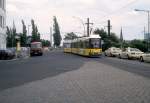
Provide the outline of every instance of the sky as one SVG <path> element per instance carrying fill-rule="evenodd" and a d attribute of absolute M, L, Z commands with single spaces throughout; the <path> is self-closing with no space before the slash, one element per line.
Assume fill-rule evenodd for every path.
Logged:
<path fill-rule="evenodd" d="M 79 36 L 82 36 L 84 32 L 84 28 L 86 21 L 87 23 L 87 18 L 90 18 L 90 22 L 95 23 L 90 27 L 94 29 L 99 28 L 103 28 L 107 31 L 107 20 L 111 20 L 111 27 L 112 25 L 111 32 L 112 32 L 116 33 L 119 38 L 120 34 L 120 31 L 122 26 L 123 35 L 125 40 L 139 39 L 143 39 L 144 29 L 145 26 L 145 31 L 147 31 L 148 17 L 146 12 L 138 12 L 133 10 L 135 9 L 150 10 L 150 0 L 6 0 L 6 4 L 7 16 L 6 22 L 7 26 L 12 27 L 13 25 L 13 21 L 14 19 L 17 31 L 17 32 L 21 32 L 22 31 L 22 27 L 21 20 L 23 19 L 28 29 L 28 25 L 31 25 L 31 19 L 35 19 L 35 24 L 37 25 L 42 38 L 45 39 L 49 40 L 50 38 L 50 29 L 53 25 L 53 16 L 56 16 L 59 24 L 62 36 L 63 38 L 65 34 L 69 32 L 77 32 Z M 31 32 L 31 26 L 29 26 L 29 35 Z"/>

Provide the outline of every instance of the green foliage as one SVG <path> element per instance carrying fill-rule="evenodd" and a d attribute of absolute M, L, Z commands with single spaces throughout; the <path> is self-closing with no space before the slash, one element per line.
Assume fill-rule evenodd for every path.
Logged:
<path fill-rule="evenodd" d="M 13 23 L 13 28 L 6 27 L 7 40 L 6 38 L 7 42 L 7 47 L 15 47 L 16 45 L 16 41 L 15 36 L 17 35 L 16 30 L 16 28 L 14 22 Z"/>
<path fill-rule="evenodd" d="M 96 34 L 99 34 L 100 35 L 102 39 L 104 39 L 108 38 L 107 32 L 105 31 L 103 30 L 105 29 L 97 29 L 93 32 Z"/>
<path fill-rule="evenodd" d="M 7 47 L 12 47 L 12 32 L 11 27 L 10 29 L 7 25 L 6 29 L 7 39 L 6 38 L 7 42 Z"/>
<path fill-rule="evenodd" d="M 38 29 L 34 22 L 33 18 L 31 21 L 32 27 L 32 41 L 40 41 L 40 32 L 39 34 Z"/>
<path fill-rule="evenodd" d="M 114 46 L 115 47 L 121 47 L 121 42 L 123 46 L 123 48 L 131 47 L 133 48 L 137 48 L 144 52 L 147 51 L 147 46 L 146 45 L 147 43 L 143 40 L 135 40 L 137 39 L 130 41 L 123 41 L 123 37 L 122 36 L 121 40 L 117 37 L 115 33 L 111 33 L 111 34 L 112 35 L 108 36 L 107 32 L 102 29 L 96 29 L 94 33 L 99 34 L 104 42 L 103 49 L 104 50 L 105 50 L 110 47 Z"/>
<path fill-rule="evenodd" d="M 59 47 L 62 39 L 60 33 L 59 25 L 58 24 L 57 19 L 54 15 L 54 20 L 53 18 L 54 22 L 54 26 L 53 24 L 54 31 L 53 35 L 54 41 L 54 46 L 58 47 L 58 45 Z"/>
<path fill-rule="evenodd" d="M 116 35 L 115 33 L 111 33 L 109 37 L 106 31 L 103 30 L 105 29 L 97 29 L 93 32 L 96 34 L 99 34 L 104 42 L 103 46 L 102 44 L 103 50 L 109 49 L 108 48 L 113 46 L 118 47 L 120 47 L 120 44 L 119 39 Z"/>
<path fill-rule="evenodd" d="M 17 42 L 15 38 L 17 34 L 16 31 L 16 27 L 14 21 L 13 22 L 12 35 L 12 47 L 16 47 L 16 44 Z"/>
<path fill-rule="evenodd" d="M 72 32 L 70 33 L 68 33 L 66 34 L 64 39 L 67 40 L 69 40 L 74 39 L 79 37 L 74 33 Z"/>
<path fill-rule="evenodd" d="M 134 39 L 136 40 L 132 40 L 130 44 L 131 44 L 131 47 L 141 49 L 139 50 L 146 52 L 144 51 L 148 51 L 147 50 L 146 42 L 142 40 L 138 40 Z"/>
<path fill-rule="evenodd" d="M 43 46 L 46 47 L 52 46 L 51 45 L 50 41 L 42 39 L 41 41 Z"/>
<path fill-rule="evenodd" d="M 26 46 L 27 38 L 27 33 L 26 26 L 23 20 L 22 21 L 22 27 L 23 25 L 22 29 L 22 33 L 20 33 L 20 36 L 21 46 L 25 46 L 24 47 Z"/>

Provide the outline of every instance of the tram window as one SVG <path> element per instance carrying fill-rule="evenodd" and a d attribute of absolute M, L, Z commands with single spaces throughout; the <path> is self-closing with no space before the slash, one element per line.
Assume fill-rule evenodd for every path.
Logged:
<path fill-rule="evenodd" d="M 93 48 L 100 48 L 101 42 L 100 44 L 100 39 L 94 38 L 90 40 L 90 47 Z"/>
<path fill-rule="evenodd" d="M 79 48 L 82 48 L 82 41 L 79 41 Z"/>
<path fill-rule="evenodd" d="M 75 42 L 75 48 L 78 48 L 78 42 Z"/>
<path fill-rule="evenodd" d="M 89 41 L 87 39 L 85 42 L 85 48 L 89 48 Z"/>
<path fill-rule="evenodd" d="M 70 48 L 70 44 L 68 43 L 64 43 L 64 48 Z"/>

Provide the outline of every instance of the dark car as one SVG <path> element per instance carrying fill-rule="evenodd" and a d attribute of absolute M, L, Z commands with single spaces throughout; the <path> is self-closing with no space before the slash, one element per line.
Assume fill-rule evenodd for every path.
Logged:
<path fill-rule="evenodd" d="M 10 49 L 1 49 L 0 52 L 0 60 L 6 60 L 13 59 L 15 57 L 15 53 Z"/>

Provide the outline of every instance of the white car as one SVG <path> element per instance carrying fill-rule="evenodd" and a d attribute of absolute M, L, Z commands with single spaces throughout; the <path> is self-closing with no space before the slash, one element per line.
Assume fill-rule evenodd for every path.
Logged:
<path fill-rule="evenodd" d="M 140 57 L 143 53 L 143 52 L 136 48 L 132 48 L 128 47 L 129 48 L 126 48 L 120 53 L 118 57 L 121 58 L 134 59 L 132 58 L 136 59 L 139 59 Z"/>
<path fill-rule="evenodd" d="M 104 56 L 108 56 L 112 57 L 116 56 L 117 57 L 121 51 L 121 49 L 120 48 L 112 47 L 108 49 L 107 49 L 104 54 L 106 55 Z"/>
<path fill-rule="evenodd" d="M 150 62 L 150 53 L 145 53 L 140 56 L 140 61 L 143 62 L 145 61 Z"/>

